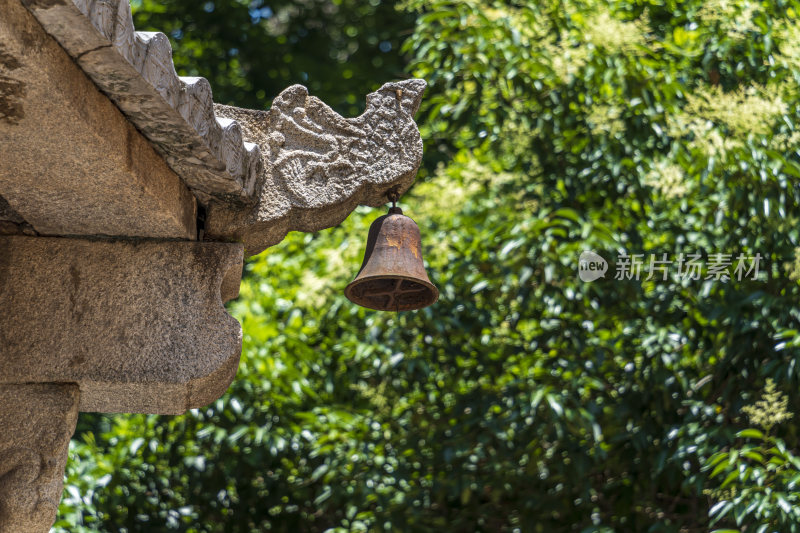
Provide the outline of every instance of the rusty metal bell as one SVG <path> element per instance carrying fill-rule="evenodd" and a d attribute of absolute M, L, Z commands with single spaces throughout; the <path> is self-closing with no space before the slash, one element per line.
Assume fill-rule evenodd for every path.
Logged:
<path fill-rule="evenodd" d="M 421 240 L 419 228 L 413 220 L 403 214 L 400 208 L 392 207 L 387 215 L 382 216 L 375 220 L 370 227 L 364 259 L 360 270 L 353 281 L 345 289 L 345 296 L 355 304 L 372 309 L 386 311 L 404 311 L 420 309 L 430 305 L 437 301 L 439 294 L 438 290 L 430 281 L 425 270 L 421 253 Z"/>

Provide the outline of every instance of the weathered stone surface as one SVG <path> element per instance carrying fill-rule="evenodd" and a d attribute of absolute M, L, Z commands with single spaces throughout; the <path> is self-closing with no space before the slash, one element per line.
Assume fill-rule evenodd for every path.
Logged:
<path fill-rule="evenodd" d="M 238 294 L 244 246 L 252 254 L 280 241 L 289 230 L 314 231 L 340 223 L 358 204 L 381 205 L 389 188 L 403 192 L 410 186 L 421 160 L 422 144 L 413 119 L 426 84 L 421 79 L 387 84 L 368 97 L 365 114 L 345 120 L 300 86 L 290 87 L 264 112 L 214 105 L 206 79 L 176 77 L 168 41 L 162 33 L 134 32 L 128 0 L 0 0 L 0 419 L 0 532 L 47 531 L 55 516 L 68 444 L 77 411 L 180 413 L 219 398 L 235 376 L 241 349 L 241 329 L 222 304 Z M 207 207 L 206 233 L 214 240 L 244 242 L 240 244 L 184 242 L 196 238 L 196 199 Z M 25 237 L 36 232 L 70 238 Z"/>
<path fill-rule="evenodd" d="M 193 77 L 179 78 L 175 72 L 169 40 L 163 33 L 135 32 L 128 0 L 71 0 L 57 1 L 23 0 L 24 4 L 102 90 L 153 144 L 169 164 L 204 203 L 214 198 L 236 203 L 252 203 L 260 191 L 261 159 L 258 145 L 243 142 L 239 125 L 225 121 L 217 121 L 214 114 L 211 89 L 206 79 Z"/>
<path fill-rule="evenodd" d="M 22 384 L 16 385 L 0 384 L 0 482 L 0 533 L 18 533 L 47 532 L 55 520 L 62 489 L 64 470 L 67 459 L 69 441 L 75 429 L 78 414 L 79 390 L 75 384 Z"/>
<path fill-rule="evenodd" d="M 196 235 L 196 213 L 195 200 L 185 185 L 137 130 L 95 86 L 64 51 L 17 0 L 0 0 L 0 145 L 0 192 L 16 213 L 43 235 L 98 235 L 193 239 Z"/>
<path fill-rule="evenodd" d="M 24 220 L 21 216 L 13 210 L 4 198 L 0 195 L 0 235 L 13 235 L 18 234 L 37 235 L 34 229 L 28 224 Z"/>
<path fill-rule="evenodd" d="M 227 313 L 222 303 L 237 296 L 242 266 L 242 246 L 238 244 L 183 242 L 142 242 L 7 236 L 0 240 L 0 383 L 76 382 L 81 390 L 80 410 L 85 411 L 158 413 L 174 414 L 209 403 L 223 394 L 235 375 L 241 350 L 241 326 Z"/>
<path fill-rule="evenodd" d="M 359 203 L 376 206 L 386 203 L 386 192 L 393 187 L 403 193 L 412 183 L 422 158 L 422 142 L 413 117 L 418 108 L 426 85 L 423 80 L 414 79 L 385 85 L 368 96 L 366 110 L 360 117 L 344 119 L 316 97 L 309 96 L 305 86 L 295 85 L 285 90 L 275 99 L 270 110 L 266 112 L 219 105 L 215 108 L 219 116 L 237 121 L 242 127 L 245 139 L 261 145 L 267 180 L 256 205 L 250 210 L 214 202 L 209 208 L 206 230 L 209 239 L 244 241 L 247 255 L 254 254 L 281 241 L 289 230 L 316 231 L 339 224 Z"/>
<path fill-rule="evenodd" d="M 11 222 L 16 224 L 20 224 L 25 222 L 23 218 L 17 213 L 13 209 L 4 198 L 0 195 L 0 221 L 6 221 Z"/>
<path fill-rule="evenodd" d="M 367 110 L 360 118 L 344 119 L 300 86 L 292 86 L 279 95 L 268 112 L 213 105 L 209 84 L 204 78 L 178 78 L 174 71 L 168 39 L 162 33 L 134 32 L 128 0 L 72 0 L 54 1 L 22 0 L 35 16 L 159 151 L 210 212 L 207 234 L 212 239 L 244 241 L 248 255 L 279 242 L 289 230 L 315 231 L 338 224 L 359 204 L 378 205 L 385 202 L 385 193 L 388 188 L 408 189 L 421 160 L 421 142 L 413 119 L 426 83 L 419 79 L 387 84 L 369 96 Z"/>

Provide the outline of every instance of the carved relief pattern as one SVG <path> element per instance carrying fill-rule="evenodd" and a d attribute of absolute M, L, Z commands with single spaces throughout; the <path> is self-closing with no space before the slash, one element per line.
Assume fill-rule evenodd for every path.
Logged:
<path fill-rule="evenodd" d="M 379 90 L 368 95 L 366 111 L 358 117 L 345 119 L 317 98 L 309 95 L 305 87 L 298 85 L 287 88 L 274 101 L 269 112 L 255 111 L 228 106 L 216 105 L 217 114 L 236 120 L 241 124 L 245 138 L 260 143 L 268 178 L 258 203 L 250 211 L 230 209 L 222 205 L 213 205 L 209 213 L 207 229 L 210 238 L 242 240 L 249 255 L 280 241 L 290 230 L 315 231 L 338 224 L 357 205 L 379 205 L 386 203 L 386 191 L 396 187 L 401 193 L 411 185 L 422 158 L 422 141 L 413 117 L 419 106 L 426 84 L 423 80 L 412 79 L 383 85 Z"/>
<path fill-rule="evenodd" d="M 369 96 L 367 109 L 363 115 L 354 119 L 344 119 L 319 100 L 308 96 L 307 90 L 301 86 L 293 86 L 283 92 L 275 101 L 270 112 L 269 132 L 270 146 L 268 151 L 272 170 L 290 193 L 293 206 L 314 207 L 317 202 L 324 201 L 328 203 L 341 201 L 366 179 L 376 182 L 390 182 L 396 177 L 415 169 L 419 164 L 418 146 L 420 142 L 418 131 L 411 114 L 403 109 L 403 93 L 408 102 L 417 102 L 425 85 L 420 79 L 386 86 Z M 339 198 L 327 198 L 325 191 L 337 191 Z"/>
<path fill-rule="evenodd" d="M 77 385 L 53 384 L 29 384 L 25 385 L 0 385 L 0 425 L 5 431 L 0 437 L 0 532 L 47 531 L 55 519 L 61 494 L 68 444 L 74 430 L 77 419 L 79 393 Z"/>

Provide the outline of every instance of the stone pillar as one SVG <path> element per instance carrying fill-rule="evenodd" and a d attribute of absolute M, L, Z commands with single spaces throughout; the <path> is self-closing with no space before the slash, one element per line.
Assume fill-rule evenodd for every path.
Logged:
<path fill-rule="evenodd" d="M 76 426 L 79 401 L 79 387 L 74 384 L 0 384 L 0 491 L 0 533 L 47 532 L 55 520 L 63 486 L 63 476 L 67 459 L 69 442 Z"/>

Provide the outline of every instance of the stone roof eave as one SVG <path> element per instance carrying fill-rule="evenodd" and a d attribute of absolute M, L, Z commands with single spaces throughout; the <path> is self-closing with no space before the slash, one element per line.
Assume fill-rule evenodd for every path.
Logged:
<path fill-rule="evenodd" d="M 168 164 L 203 202 L 216 197 L 229 201 L 250 202 L 258 195 L 259 175 L 262 171 L 259 146 L 243 141 L 240 127 L 233 121 L 218 121 L 214 113 L 211 88 L 206 79 L 197 77 L 179 77 L 175 71 L 169 39 L 162 33 L 135 32 L 128 0 L 22 0 L 25 6 L 96 84 L 163 156 Z"/>
<path fill-rule="evenodd" d="M 386 202 L 385 192 L 393 188 L 402 193 L 411 186 L 422 157 L 422 143 L 413 117 L 419 106 L 426 82 L 415 79 L 386 84 L 367 97 L 367 110 L 359 117 L 343 118 L 301 86 L 288 87 L 274 101 L 271 110 L 261 111 L 214 105 L 209 83 L 203 78 L 177 76 L 168 39 L 164 34 L 134 31 L 129 0 L 20 0 L 46 30 L 149 141 L 208 211 L 206 238 L 243 242 L 248 255 L 279 242 L 289 230 L 315 231 L 338 224 L 358 205 L 378 206 Z"/>

